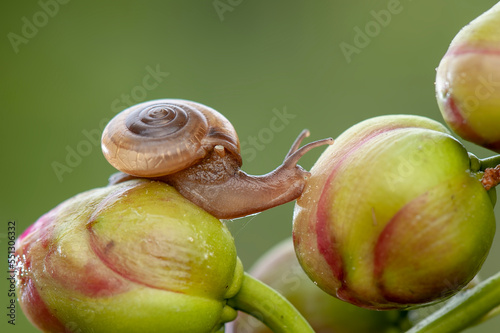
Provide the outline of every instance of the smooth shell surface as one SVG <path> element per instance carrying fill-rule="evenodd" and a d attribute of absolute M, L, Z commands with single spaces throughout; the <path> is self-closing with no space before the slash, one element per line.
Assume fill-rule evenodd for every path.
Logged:
<path fill-rule="evenodd" d="M 227 150 L 241 162 L 239 141 L 236 132 L 230 122 L 217 111 L 201 104 L 189 101 L 172 99 L 163 99 L 142 103 L 131 107 L 123 111 L 111 120 L 104 130 L 102 138 L 102 147 L 103 153 L 109 163 L 119 170 L 131 175 L 141 177 L 158 177 L 167 175 L 177 172 L 197 163 L 203 158 L 217 145 L 223 146 Z"/>

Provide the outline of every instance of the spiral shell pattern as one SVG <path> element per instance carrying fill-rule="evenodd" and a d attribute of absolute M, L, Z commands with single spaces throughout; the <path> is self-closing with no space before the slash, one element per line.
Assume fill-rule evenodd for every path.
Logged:
<path fill-rule="evenodd" d="M 241 161 L 239 152 L 240 146 L 235 130 L 226 118 L 216 111 L 199 103 L 181 100 L 165 99 L 146 102 L 131 107 L 123 111 L 111 120 L 104 130 L 102 138 L 102 147 L 103 153 L 109 163 L 119 170 L 131 175 L 141 177 L 159 177 L 171 174 L 184 169 L 196 163 L 206 156 L 217 144 L 224 147 Z"/>

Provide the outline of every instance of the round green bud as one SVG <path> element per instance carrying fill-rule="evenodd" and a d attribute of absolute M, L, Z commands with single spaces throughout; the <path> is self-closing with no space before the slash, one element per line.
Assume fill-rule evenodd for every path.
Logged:
<path fill-rule="evenodd" d="M 311 279 L 327 292 L 339 298 L 360 306 L 373 309 L 401 309 L 446 299 L 460 290 L 475 276 L 486 258 L 492 243 L 495 230 L 493 207 L 490 197 L 479 180 L 481 174 L 471 170 L 467 150 L 440 124 L 425 117 L 394 115 L 374 118 L 362 122 L 347 130 L 321 156 L 311 171 L 311 176 L 303 194 L 296 203 L 293 230 L 296 253 L 302 266 Z"/>
<path fill-rule="evenodd" d="M 250 272 L 254 277 L 267 284 L 287 298 L 300 312 L 316 332 L 357 333 L 373 332 L 386 333 L 400 332 L 399 323 L 402 313 L 395 311 L 375 311 L 361 308 L 340 300 L 329 295 L 316 286 L 303 271 L 296 257 L 292 239 L 287 239 L 266 253 L 253 267 Z M 236 320 L 226 325 L 226 333 L 271 333 L 272 331 L 255 318 L 240 312 Z"/>
<path fill-rule="evenodd" d="M 498 4 L 477 18 L 461 30 L 452 41 L 447 52 L 442 59 L 437 70 L 436 83 L 437 101 L 443 117 L 448 125 L 461 137 L 484 147 L 500 152 L 500 133 L 498 129 L 500 125 L 500 4 Z"/>
<path fill-rule="evenodd" d="M 82 193 L 64 202 L 42 217 L 19 237 L 16 244 L 17 264 L 17 287 L 21 307 L 32 323 L 44 332 L 215 332 L 226 322 L 235 319 L 236 311 L 226 305 L 226 300 L 237 293 L 241 284 L 243 272 L 231 234 L 223 223 L 182 197 L 174 188 L 163 183 L 146 180 L 134 180 Z"/>

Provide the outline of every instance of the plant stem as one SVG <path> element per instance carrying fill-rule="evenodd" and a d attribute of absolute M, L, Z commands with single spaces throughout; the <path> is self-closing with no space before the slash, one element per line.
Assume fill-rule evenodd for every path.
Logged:
<path fill-rule="evenodd" d="M 489 158 L 480 159 L 480 170 L 484 171 L 487 168 L 493 168 L 500 164 L 500 155 L 494 155 L 496 156 L 487 157 Z"/>
<path fill-rule="evenodd" d="M 500 272 L 469 290 L 465 291 L 460 297 L 450 302 L 442 308 L 412 328 L 406 333 L 451 333 L 458 332 L 470 326 L 475 324 L 485 315 L 494 308 L 500 304 Z"/>
<path fill-rule="evenodd" d="M 298 311 L 281 295 L 275 290 L 245 273 L 240 291 L 232 298 L 228 300 L 228 305 L 237 310 L 245 312 L 261 321 L 276 333 L 314 333 L 314 331 L 308 323 Z"/>
<path fill-rule="evenodd" d="M 485 316 L 481 317 L 479 321 L 474 324 L 479 324 L 484 322 L 497 316 L 500 314 L 500 307 L 495 307 L 494 309 L 488 312 Z"/>

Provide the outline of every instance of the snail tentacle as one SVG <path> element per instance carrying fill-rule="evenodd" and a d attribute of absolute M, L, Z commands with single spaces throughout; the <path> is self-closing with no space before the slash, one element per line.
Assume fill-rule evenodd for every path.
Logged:
<path fill-rule="evenodd" d="M 310 133 L 308 129 L 304 129 L 298 136 L 294 142 L 293 143 L 290 149 L 285 157 L 284 161 L 286 161 L 287 158 L 298 150 L 301 144 L 304 139 L 310 136 Z"/>
<path fill-rule="evenodd" d="M 163 177 L 162 180 L 172 185 L 185 197 L 218 218 L 225 219 L 234 219 L 261 212 L 296 199 L 301 195 L 309 172 L 297 165 L 298 159 L 311 149 L 319 146 L 333 143 L 333 139 L 319 140 L 308 144 L 299 149 L 295 147 L 297 142 L 301 142 L 304 137 L 302 132 L 292 146 L 293 153 L 285 159 L 285 162 L 274 170 L 264 175 L 250 175 L 241 170 L 235 168 L 236 162 L 222 158 L 215 152 L 208 158 L 202 161 L 195 169 L 191 168 L 180 172 L 176 174 Z"/>
<path fill-rule="evenodd" d="M 293 200 L 301 195 L 309 173 L 296 163 L 306 153 L 313 148 L 334 142 L 331 138 L 317 141 L 307 144 L 300 148 L 302 141 L 309 136 L 309 130 L 303 130 L 294 142 L 286 156 L 283 164 L 270 173 L 258 176 L 248 175 L 240 169 L 242 162 L 238 137 L 231 123 L 217 111 L 201 104 L 184 100 L 164 99 L 142 103 L 131 107 L 118 114 L 105 128 L 102 138 L 102 149 L 107 160 L 121 172 L 110 177 L 109 183 L 114 184 L 140 177 L 163 181 L 173 186 L 186 198 L 218 218 L 229 219 L 241 217 L 259 212 Z"/>

